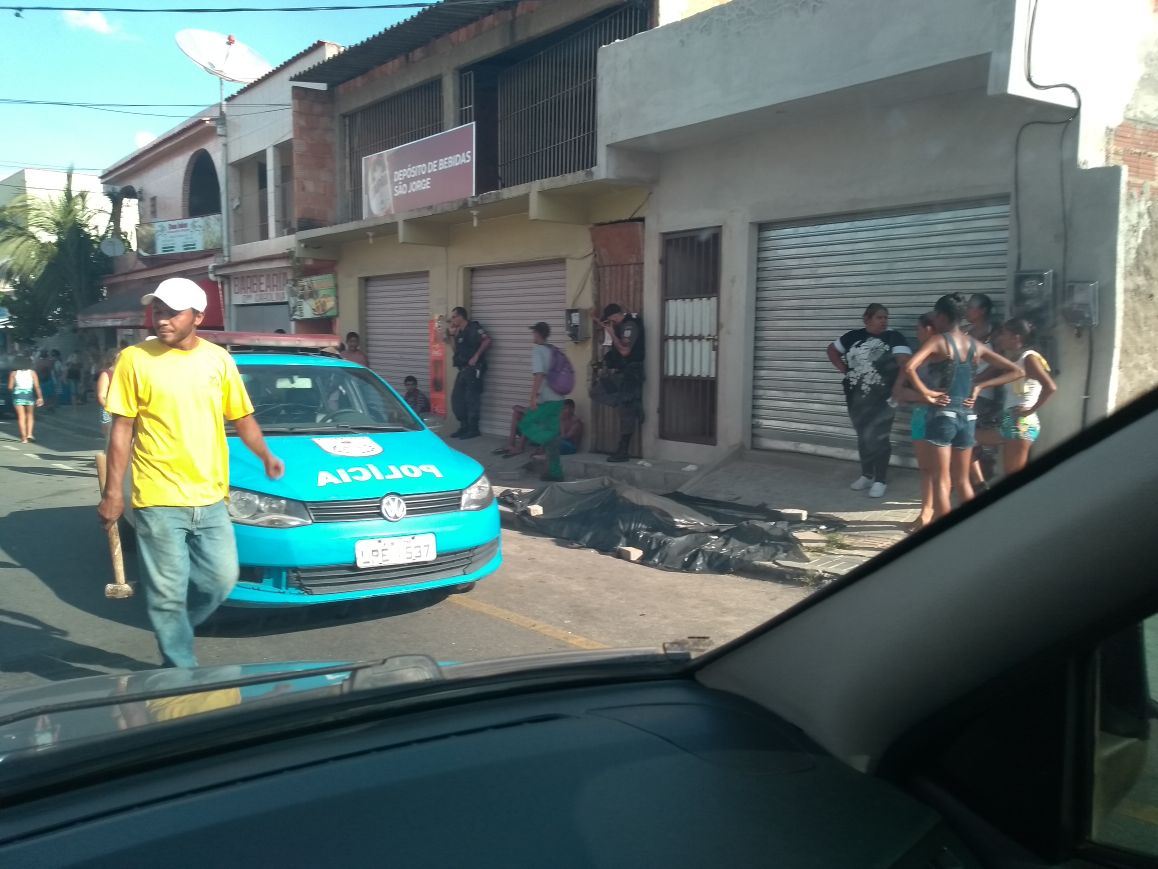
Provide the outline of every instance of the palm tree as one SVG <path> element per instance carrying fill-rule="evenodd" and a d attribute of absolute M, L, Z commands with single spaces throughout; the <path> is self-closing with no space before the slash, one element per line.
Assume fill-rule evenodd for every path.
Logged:
<path fill-rule="evenodd" d="M 26 195 L 18 196 L 0 210 L 0 278 L 14 287 L 10 303 L 15 328 L 25 340 L 54 333 L 62 324 L 74 322 L 78 311 L 99 299 L 102 276 L 108 272 L 107 259 L 100 251 L 98 238 L 94 227 L 98 212 L 88 204 L 87 193 L 74 190 L 70 172 L 60 197 L 42 198 Z"/>

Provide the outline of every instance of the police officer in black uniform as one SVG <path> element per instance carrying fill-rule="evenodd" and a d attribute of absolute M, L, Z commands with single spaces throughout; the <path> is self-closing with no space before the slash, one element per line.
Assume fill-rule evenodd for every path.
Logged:
<path fill-rule="evenodd" d="M 642 419 L 642 399 L 644 376 L 645 343 L 643 326 L 638 314 L 624 312 L 618 304 L 609 304 L 600 312 L 593 312 L 594 318 L 604 331 L 603 343 L 605 350 L 600 371 L 592 388 L 591 398 L 599 403 L 616 407 L 618 411 L 620 436 L 617 448 L 606 460 L 610 462 L 626 462 L 629 458 L 628 450 L 632 438 Z"/>
<path fill-rule="evenodd" d="M 486 363 L 485 354 L 493 341 L 477 321 L 470 320 L 467 308 L 457 307 L 452 310 L 447 337 L 454 344 L 453 363 L 458 370 L 451 398 L 453 412 L 459 421 L 461 427 L 449 436 L 461 439 L 468 439 L 480 436 L 481 401 Z"/>

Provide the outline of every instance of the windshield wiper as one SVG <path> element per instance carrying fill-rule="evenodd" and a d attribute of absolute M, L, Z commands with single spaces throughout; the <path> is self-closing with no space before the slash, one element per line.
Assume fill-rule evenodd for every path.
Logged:
<path fill-rule="evenodd" d="M 236 688 L 266 685 L 327 676 L 346 676 L 340 681 L 346 694 L 388 694 L 418 684 L 513 678 L 536 679 L 589 675 L 594 670 L 603 673 L 625 668 L 640 668 L 666 672 L 687 665 L 691 655 L 681 651 L 646 649 L 608 649 L 593 651 L 569 651 L 491 660 L 469 664 L 443 665 L 427 655 L 399 655 L 380 660 L 329 665 L 178 684 L 163 685 L 129 693 L 34 704 L 0 716 L 0 727 L 43 715 L 102 708 L 129 702 L 141 702 Z M 182 670 L 158 671 L 171 674 L 179 680 Z"/>
<path fill-rule="evenodd" d="M 266 685 L 327 676 L 346 676 L 341 682 L 353 682 L 356 674 L 366 674 L 357 678 L 356 687 L 362 689 L 442 680 L 441 665 L 429 657 L 420 655 L 401 655 L 382 660 L 315 667 L 301 670 L 288 670 L 200 682 L 188 682 L 128 693 L 47 703 L 0 716 L 0 727 L 43 715 L 99 708 L 130 702 L 142 702 L 228 689 Z"/>

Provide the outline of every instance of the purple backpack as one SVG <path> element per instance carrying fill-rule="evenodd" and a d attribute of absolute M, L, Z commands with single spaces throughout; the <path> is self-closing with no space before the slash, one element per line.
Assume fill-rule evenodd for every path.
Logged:
<path fill-rule="evenodd" d="M 575 382 L 575 371 L 567 356 L 554 345 L 549 345 L 552 356 L 550 367 L 546 375 L 546 382 L 549 388 L 559 395 L 569 395 L 573 389 Z"/>

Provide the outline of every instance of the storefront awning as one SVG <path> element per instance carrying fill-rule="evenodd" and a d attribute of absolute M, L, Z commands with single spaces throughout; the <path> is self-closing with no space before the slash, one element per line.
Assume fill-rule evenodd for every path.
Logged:
<path fill-rule="evenodd" d="M 145 309 L 140 302 L 140 294 L 132 291 L 117 293 L 83 309 L 78 313 L 77 324 L 80 328 L 123 327 L 145 327 Z"/>
<path fill-rule="evenodd" d="M 121 327 L 152 328 L 151 308 L 141 305 L 141 297 L 156 287 L 154 282 L 143 288 L 122 290 L 99 302 L 87 307 L 79 312 L 77 326 L 82 328 Z M 192 279 L 206 292 L 208 303 L 201 329 L 222 329 L 224 325 L 222 294 L 220 286 L 217 282 L 206 279 Z"/>

